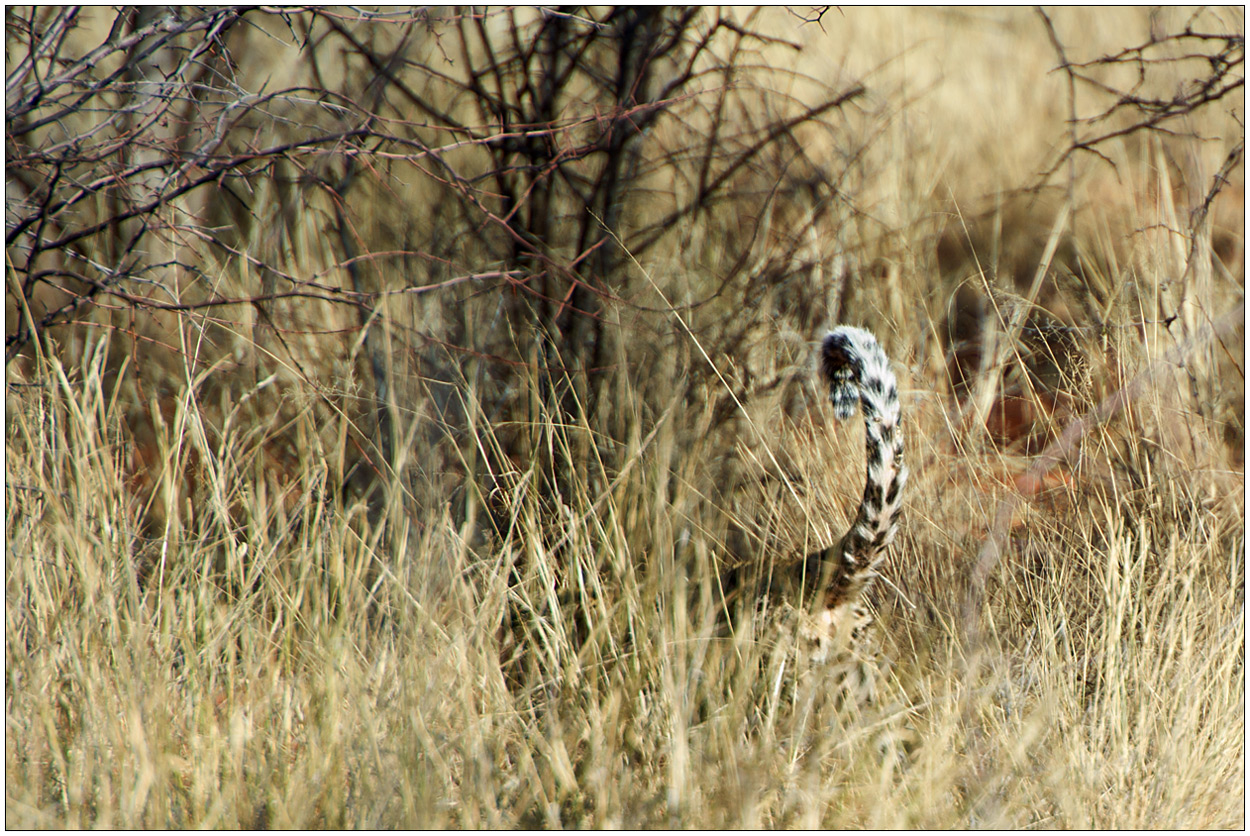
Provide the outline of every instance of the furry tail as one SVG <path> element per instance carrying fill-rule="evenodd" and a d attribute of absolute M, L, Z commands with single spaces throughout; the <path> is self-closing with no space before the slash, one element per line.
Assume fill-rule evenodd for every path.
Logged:
<path fill-rule="evenodd" d="M 842 325 L 825 336 L 820 350 L 820 368 L 828 384 L 836 418 L 843 420 L 851 417 L 858 402 L 864 417 L 867 466 L 865 491 L 853 524 L 837 545 L 808 557 L 812 577 L 820 578 L 826 608 L 834 608 L 857 603 L 877 573 L 885 548 L 894 538 L 901 509 L 902 491 L 909 475 L 903 457 L 903 439 L 897 381 L 874 334 L 863 329 Z"/>

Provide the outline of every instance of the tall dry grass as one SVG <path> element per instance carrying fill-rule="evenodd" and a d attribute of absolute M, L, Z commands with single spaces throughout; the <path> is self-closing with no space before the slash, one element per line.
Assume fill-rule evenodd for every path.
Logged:
<path fill-rule="evenodd" d="M 844 77 L 874 80 L 873 95 L 829 152 L 858 148 L 838 238 L 815 241 L 801 279 L 830 286 L 830 305 L 878 331 L 899 372 L 912 476 L 904 524 L 878 595 L 874 653 L 855 664 L 872 698 L 847 698 L 843 668 L 811 666 L 744 612 L 724 613 L 723 569 L 732 562 L 783 563 L 838 536 L 862 484 L 862 436 L 834 425 L 810 379 L 809 341 L 831 313 L 794 308 L 795 286 L 767 282 L 749 310 L 732 294 L 704 299 L 724 242 L 749 217 L 766 227 L 751 251 L 765 275 L 795 219 L 753 192 L 630 268 L 641 309 L 608 308 L 604 364 L 618 369 L 606 422 L 571 379 L 558 398 L 532 362 L 503 374 L 485 361 L 416 367 L 397 327 L 386 359 L 406 399 L 394 403 L 399 472 L 372 492 L 339 490 L 360 450 L 358 354 L 328 359 L 311 374 L 246 324 L 173 322 L 175 340 L 136 468 L 134 406 L 117 380 L 121 337 L 90 328 L 66 351 L 47 340 L 6 370 L 6 827 L 869 827 L 1244 828 L 1244 327 L 1200 345 L 1090 432 L 1018 505 L 982 587 L 976 563 L 1003 502 L 1020 498 L 1018 477 L 1066 423 L 1096 407 L 1179 341 L 1157 314 L 1180 295 L 1201 325 L 1244 297 L 1244 260 L 1220 259 L 1183 293 L 1169 281 L 1191 270 L 1182 237 L 1196 184 L 1176 187 L 1178 147 L 1208 176 L 1222 157 L 1212 141 L 1127 140 L 1112 147 L 1119 178 L 1085 160 L 1068 229 L 1055 235 L 1055 203 L 981 199 L 1028 180 L 1063 133 L 1062 89 L 1037 21 L 1002 13 L 850 11 L 802 29 L 797 77 L 826 88 Z M 990 411 L 1009 382 L 1059 394 L 1019 444 L 984 431 L 988 415 L 954 398 L 945 333 L 958 286 L 984 291 L 981 328 L 1004 347 L 1000 360 L 968 372 Z M 1144 12 L 1089 12 L 1055 18 L 1073 50 L 1110 51 L 1152 25 Z M 463 317 L 471 346 L 490 323 L 491 301 L 469 296 L 440 313 L 436 302 L 387 309 L 396 317 Z M 1036 336 L 1044 327 L 1077 336 L 1052 380 L 1027 362 L 1059 345 Z M 1080 278 L 1029 288 L 1046 251 L 1081 265 Z M 274 376 L 240 374 L 235 344 L 263 353 Z M 312 262 L 324 242 L 311 220 L 297 249 Z M 260 250 L 268 233 L 252 228 L 238 238 Z M 1211 137 L 1244 110 L 1211 118 Z M 967 116 L 991 107 L 999 122 Z M 1051 319 L 1023 319 L 1035 305 Z"/>

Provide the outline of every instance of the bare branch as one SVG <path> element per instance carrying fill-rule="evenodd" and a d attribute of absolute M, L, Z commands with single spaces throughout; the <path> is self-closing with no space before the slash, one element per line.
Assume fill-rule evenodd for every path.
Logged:
<path fill-rule="evenodd" d="M 1057 68 L 1067 77 L 1070 105 L 1068 145 L 1042 175 L 1043 182 L 1079 152 L 1091 153 L 1114 167 L 1110 159 L 1098 146 L 1144 131 L 1167 135 L 1179 135 L 1171 124 L 1244 89 L 1244 36 L 1237 34 L 1215 34 L 1194 31 L 1189 24 L 1181 31 L 1162 35 L 1152 34 L 1148 41 L 1089 61 L 1071 61 L 1050 19 L 1044 10 L 1037 10 L 1060 63 Z M 1198 60 L 1207 71 L 1178 85 L 1171 95 L 1149 94 L 1145 91 L 1157 86 L 1156 71 L 1172 70 Z M 1078 85 L 1110 101 L 1101 110 L 1078 118 L 1076 103 Z M 1127 67 L 1135 70 L 1136 83 L 1126 89 L 1111 82 L 1114 70 Z M 1119 127 L 1104 127 L 1118 121 Z"/>

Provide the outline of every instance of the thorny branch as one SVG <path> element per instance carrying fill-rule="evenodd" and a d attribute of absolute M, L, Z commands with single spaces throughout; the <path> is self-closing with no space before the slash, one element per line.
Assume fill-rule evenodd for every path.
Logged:
<path fill-rule="evenodd" d="M 1037 9 L 1058 60 L 1057 70 L 1063 72 L 1067 79 L 1071 110 L 1068 143 L 1042 177 L 1046 179 L 1079 152 L 1090 153 L 1115 166 L 1101 147 L 1109 141 L 1146 131 L 1168 134 L 1176 132 L 1175 122 L 1244 89 L 1244 35 L 1211 33 L 1194 30 L 1192 19 L 1181 31 L 1161 34 L 1152 32 L 1146 42 L 1088 61 L 1071 60 L 1048 14 L 1041 8 Z M 1078 87 L 1108 102 L 1092 114 L 1078 117 L 1075 105 Z M 1171 95 L 1159 92 L 1175 70 L 1184 70 L 1193 63 L 1203 71 L 1174 85 Z M 1127 86 L 1116 81 L 1119 71 L 1130 70 L 1133 81 Z"/>
<path fill-rule="evenodd" d="M 254 301 L 302 297 L 366 300 L 321 279 L 319 291 L 273 258 L 262 258 L 236 243 L 231 216 L 259 219 L 251 197 L 263 181 L 281 183 L 293 169 L 299 185 L 332 182 L 329 169 L 359 161 L 380 182 L 404 164 L 453 196 L 490 246 L 482 249 L 501 269 L 448 262 L 445 256 L 408 249 L 423 261 L 506 288 L 508 314 L 558 338 L 573 353 L 598 344 L 599 305 L 626 303 L 613 286 L 620 259 L 594 217 L 618 227 L 622 203 L 644 165 L 641 142 L 667 114 L 710 98 L 721 111 L 736 93 L 732 86 L 707 85 L 708 78 L 730 77 L 745 44 L 778 42 L 735 20 L 690 9 L 668 11 L 619 9 L 580 13 L 510 10 L 451 14 L 438 23 L 428 11 L 375 13 L 229 6 L 208 10 L 129 10 L 93 13 L 76 8 L 11 9 L 6 15 L 6 50 L 14 59 L 6 79 L 6 246 L 12 277 L 6 292 L 23 317 L 6 329 L 6 363 L 45 330 L 74 324 L 104 296 L 144 311 L 186 311 L 238 302 L 242 297 L 185 298 L 177 276 L 202 277 L 206 259 L 243 261 L 258 275 L 286 281 L 290 289 L 258 288 Z M 683 218 L 710 207 L 738 172 L 801 125 L 825 117 L 861 92 L 856 87 L 785 119 L 703 146 L 701 185 L 691 200 L 626 242 L 640 255 Z M 247 90 L 239 56 L 273 40 L 295 40 L 313 67 L 314 83 L 269 90 Z M 346 84 L 330 84 L 322 44 L 333 41 L 346 57 Z M 412 286 L 384 288 L 368 298 L 458 284 L 446 275 Z M 569 199 L 587 208 L 569 227 L 558 218 Z M 354 255 L 344 253 L 319 274 L 353 270 Z M 149 253 L 172 245 L 182 254 L 156 263 Z M 717 56 L 725 39 L 733 42 L 728 66 Z M 414 38 L 425 38 L 434 51 L 412 50 Z"/>

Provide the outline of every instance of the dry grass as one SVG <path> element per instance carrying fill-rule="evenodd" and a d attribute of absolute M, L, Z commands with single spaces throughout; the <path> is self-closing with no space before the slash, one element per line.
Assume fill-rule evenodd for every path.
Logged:
<path fill-rule="evenodd" d="M 163 392 L 140 472 L 135 473 L 131 405 L 111 386 L 118 352 L 106 337 L 76 352 L 42 353 L 9 367 L 6 408 L 6 827 L 1244 828 L 1244 354 L 1241 333 L 1194 350 L 1184 366 L 1097 427 L 1017 514 L 976 610 L 967 610 L 974 566 L 999 504 L 1037 450 L 997 443 L 954 404 L 939 336 L 955 286 L 982 274 L 965 260 L 937 278 L 940 235 L 957 228 L 981 259 L 1023 240 L 1043 242 L 1018 258 L 1035 271 L 1056 214 L 990 214 L 982 235 L 968 205 L 988 191 L 1020 184 L 1061 136 L 1064 110 L 1039 91 L 1053 59 L 1042 35 L 1018 20 L 848 11 L 804 30 L 812 83 L 832 83 L 821 53 L 843 35 L 855 46 L 836 67 L 856 77 L 877 72 L 882 105 L 860 114 L 877 134 L 862 161 L 861 212 L 895 233 L 857 239 L 865 287 L 844 307 L 876 329 L 897 362 L 913 473 L 904 526 L 877 600 L 878 657 L 865 665 L 872 700 L 845 699 L 838 670 L 806 668 L 746 619 L 723 628 L 720 573 L 728 558 L 781 561 L 829 541 L 846 519 L 863 470 L 860 430 L 835 429 L 807 379 L 803 316 L 768 298 L 739 354 L 709 352 L 723 377 L 710 375 L 696 343 L 733 314 L 714 306 L 664 313 L 679 351 L 646 367 L 655 322 L 609 311 L 622 337 L 608 360 L 630 370 L 612 395 L 618 432 L 606 439 L 595 415 L 556 413 L 539 381 L 519 370 L 508 382 L 508 401 L 524 406 L 500 421 L 486 373 L 452 379 L 460 442 L 453 448 L 428 441 L 441 380 L 404 381 L 414 398 L 396 412 L 411 480 L 395 479 L 372 499 L 326 487 L 343 482 L 359 417 L 333 404 L 287 365 L 283 373 L 280 435 L 287 440 L 279 477 L 266 452 L 278 433 L 258 406 L 266 386 L 235 393 L 232 400 L 189 361 L 162 372 Z M 1187 266 L 1175 247 L 1155 245 L 1157 230 L 1181 230 L 1190 203 L 1171 185 L 1162 145 L 1133 140 L 1116 147 L 1122 178 L 1108 199 L 1105 172 L 1091 163 L 1069 238 L 1087 266 L 1085 284 L 1044 289 L 1057 321 L 1082 324 L 1092 308 L 1112 327 L 1084 344 L 1042 442 L 1176 344 L 1166 326 L 1153 321 L 1155 297 L 1119 287 L 1159 287 Z M 696 291 L 723 230 L 691 230 L 681 254 L 636 267 Z M 1189 285 L 1197 323 L 1229 310 L 1244 294 L 1243 263 Z M 1030 345 L 1011 329 L 1032 275 L 995 289 L 1010 357 L 991 371 L 1000 377 Z M 729 386 L 755 377 L 785 380 L 745 405 L 730 427 L 714 415 Z M 982 94 L 1007 123 L 974 140 L 958 134 L 979 120 L 934 117 L 979 108 Z M 1074 43 L 1093 25 L 1060 17 Z M 983 57 L 994 71 L 968 69 L 957 55 Z M 247 342 L 251 326 L 211 333 Z M 1184 146 L 1219 165 L 1220 149 Z M 964 71 L 994 89 L 964 89 Z M 995 56 L 1011 44 L 1010 74 Z M 535 455 L 518 460 L 519 437 Z"/>

